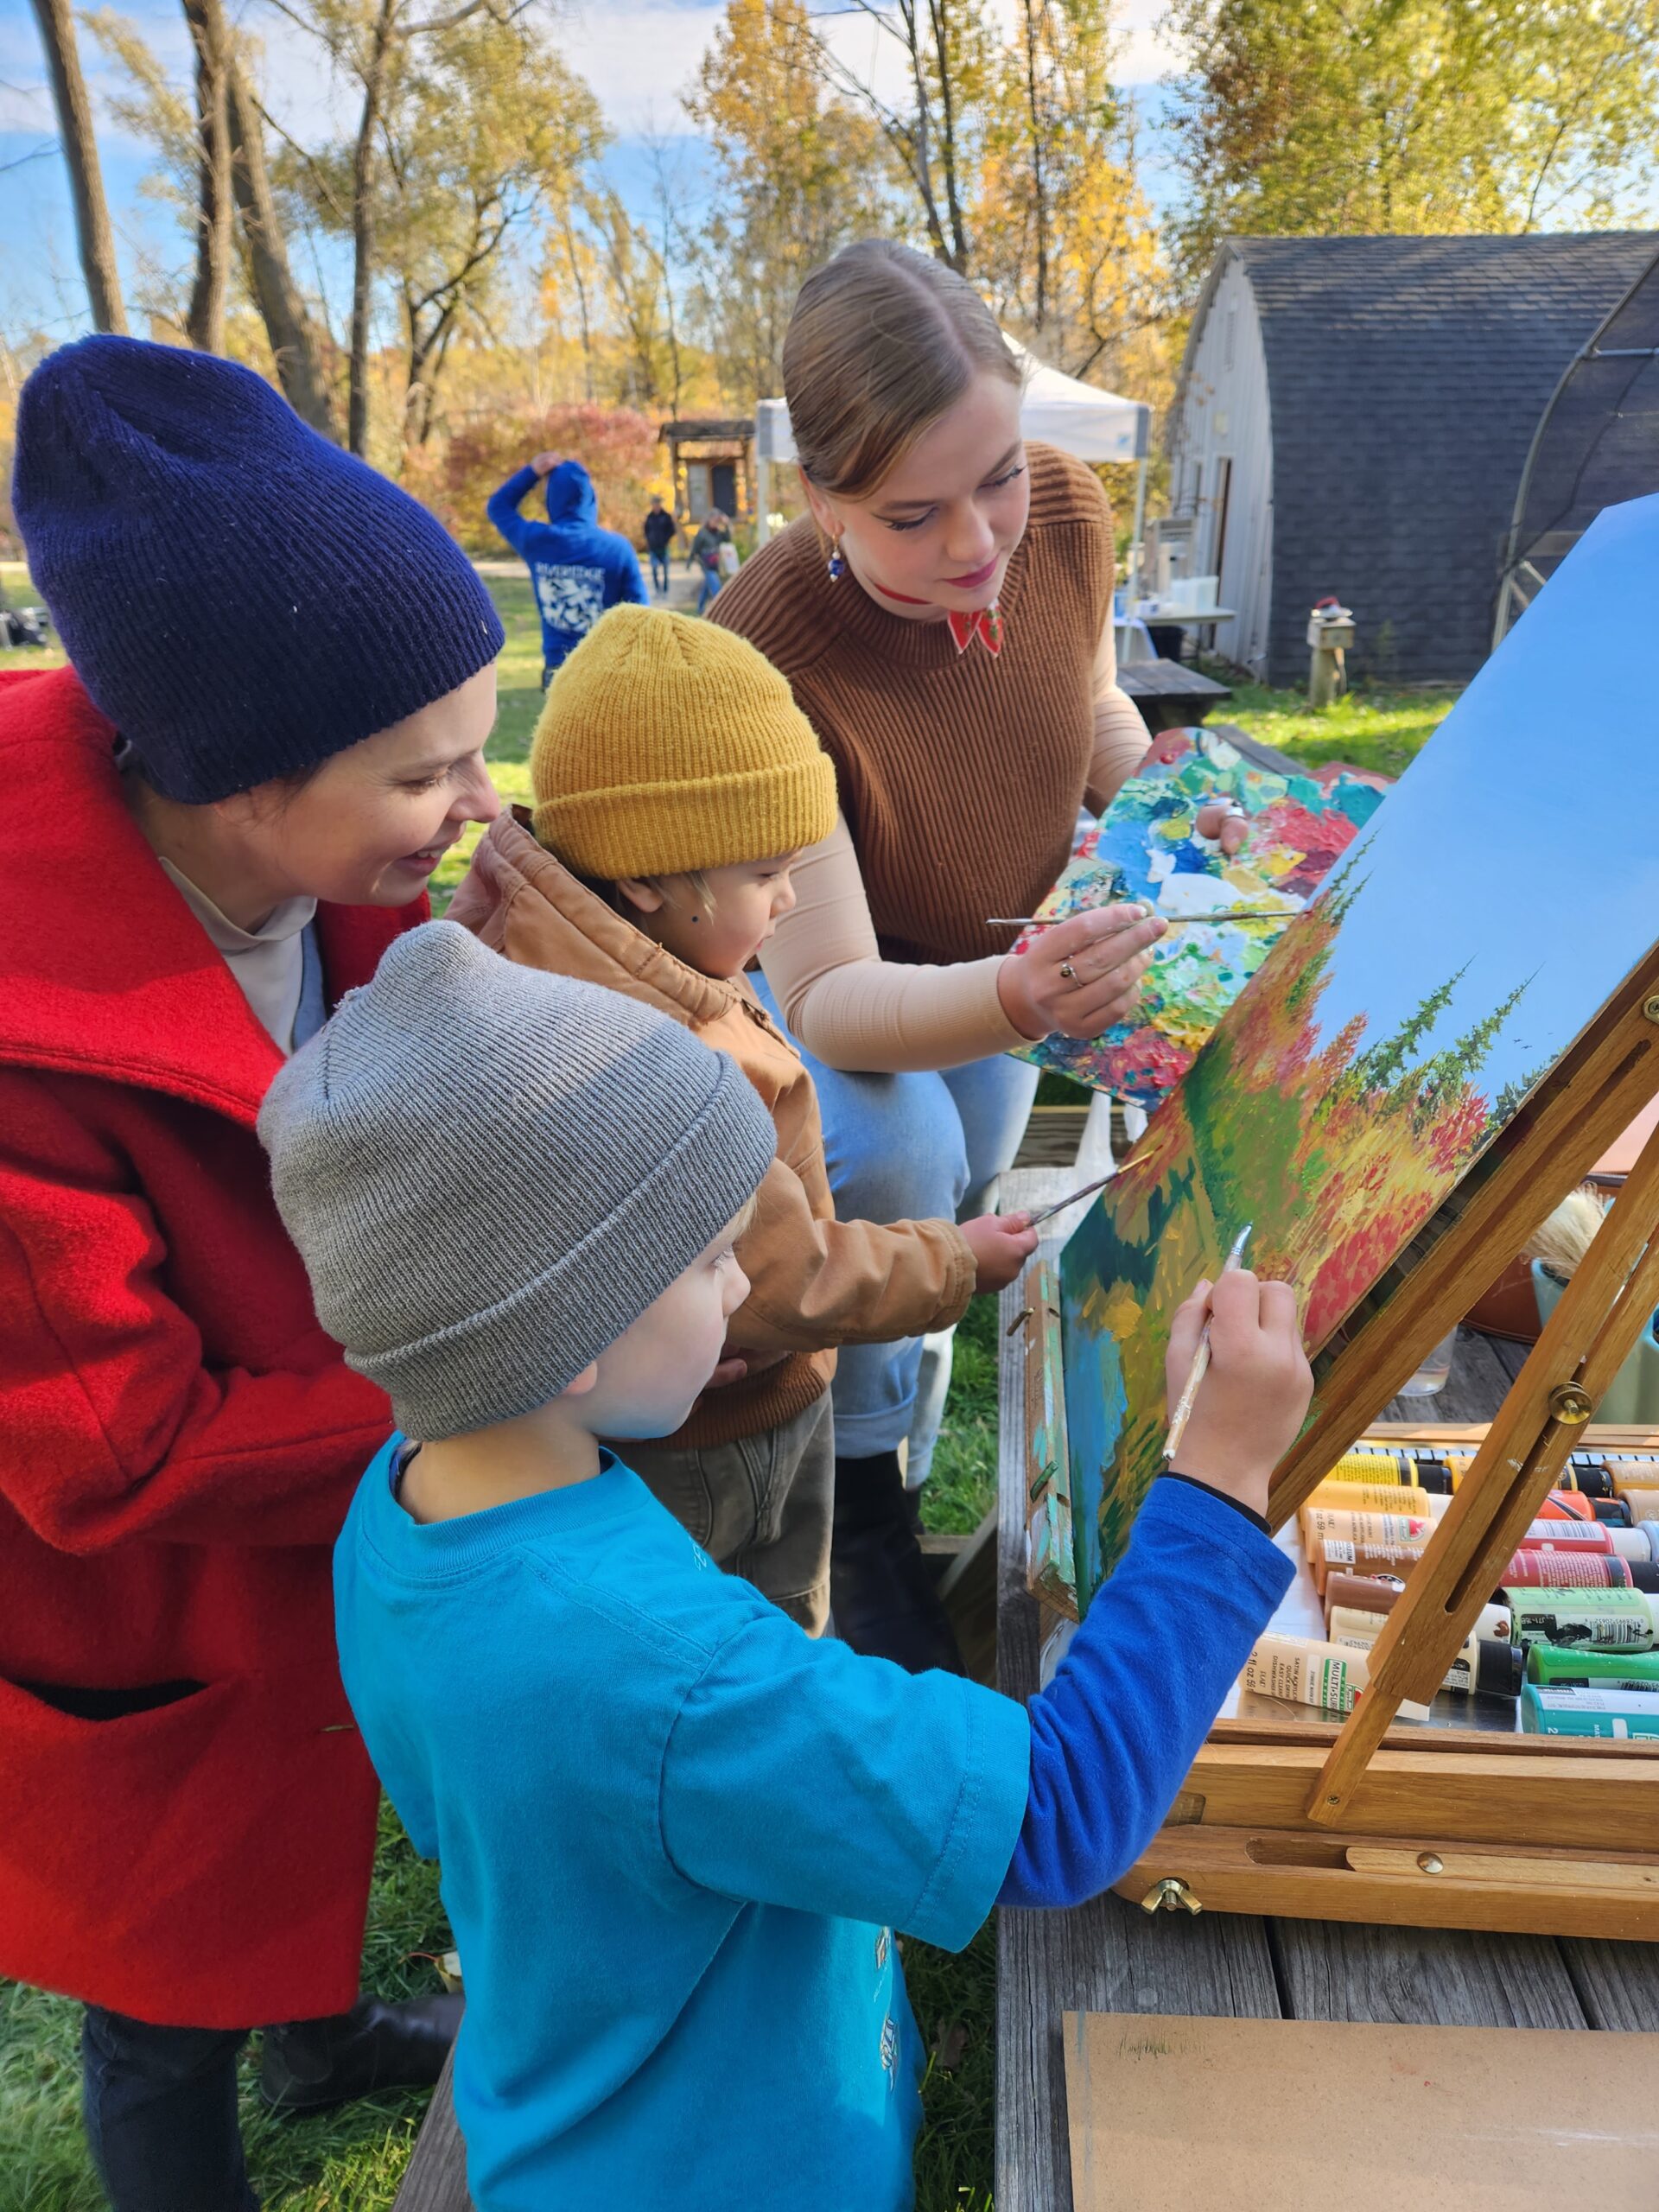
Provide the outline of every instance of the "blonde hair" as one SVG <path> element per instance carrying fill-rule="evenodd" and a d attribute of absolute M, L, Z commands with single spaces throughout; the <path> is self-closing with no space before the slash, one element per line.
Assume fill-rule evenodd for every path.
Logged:
<path fill-rule="evenodd" d="M 1024 374 L 988 307 L 967 281 L 941 263 L 909 247 L 868 238 L 849 245 L 806 279 L 797 299 L 781 353 L 785 397 L 800 466 L 810 481 L 827 493 L 859 499 L 873 492 L 926 429 L 958 400 L 976 375 L 988 372 L 1018 386 Z"/>

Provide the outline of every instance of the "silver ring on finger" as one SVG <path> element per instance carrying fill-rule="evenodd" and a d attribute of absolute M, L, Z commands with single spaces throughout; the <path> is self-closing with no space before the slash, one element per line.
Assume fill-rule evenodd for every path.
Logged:
<path fill-rule="evenodd" d="M 1076 969 L 1069 958 L 1062 961 L 1058 969 L 1059 975 L 1069 982 L 1074 982 L 1077 980 Z"/>

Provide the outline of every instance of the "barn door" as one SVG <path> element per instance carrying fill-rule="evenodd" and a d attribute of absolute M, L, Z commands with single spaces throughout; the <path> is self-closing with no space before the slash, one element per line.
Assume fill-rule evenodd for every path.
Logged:
<path fill-rule="evenodd" d="M 1217 591 L 1225 598 L 1219 582 L 1224 553 L 1233 465 L 1230 458 L 1222 457 L 1216 461 L 1216 482 L 1213 503 L 1214 522 L 1211 554 L 1207 570 L 1217 577 Z"/>

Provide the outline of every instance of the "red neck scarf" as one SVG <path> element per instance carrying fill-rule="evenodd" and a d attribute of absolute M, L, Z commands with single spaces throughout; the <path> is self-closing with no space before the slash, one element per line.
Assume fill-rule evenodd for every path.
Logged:
<path fill-rule="evenodd" d="M 947 622 L 959 655 L 966 652 L 976 633 L 990 655 L 994 658 L 1000 654 L 1002 643 L 1002 626 L 998 606 L 994 602 L 988 608 L 966 613 L 951 610 L 947 611 Z"/>

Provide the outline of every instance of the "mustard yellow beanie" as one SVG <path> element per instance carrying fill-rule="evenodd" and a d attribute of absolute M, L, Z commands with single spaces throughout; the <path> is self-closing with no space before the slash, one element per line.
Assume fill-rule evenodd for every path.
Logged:
<path fill-rule="evenodd" d="M 704 620 L 621 604 L 607 613 L 562 666 L 548 691 L 530 756 L 536 836 L 578 874 L 602 880 L 675 874 L 756 861 L 817 843 L 833 830 L 837 806 L 833 765 L 792 698 L 786 679 L 748 642 Z"/>

